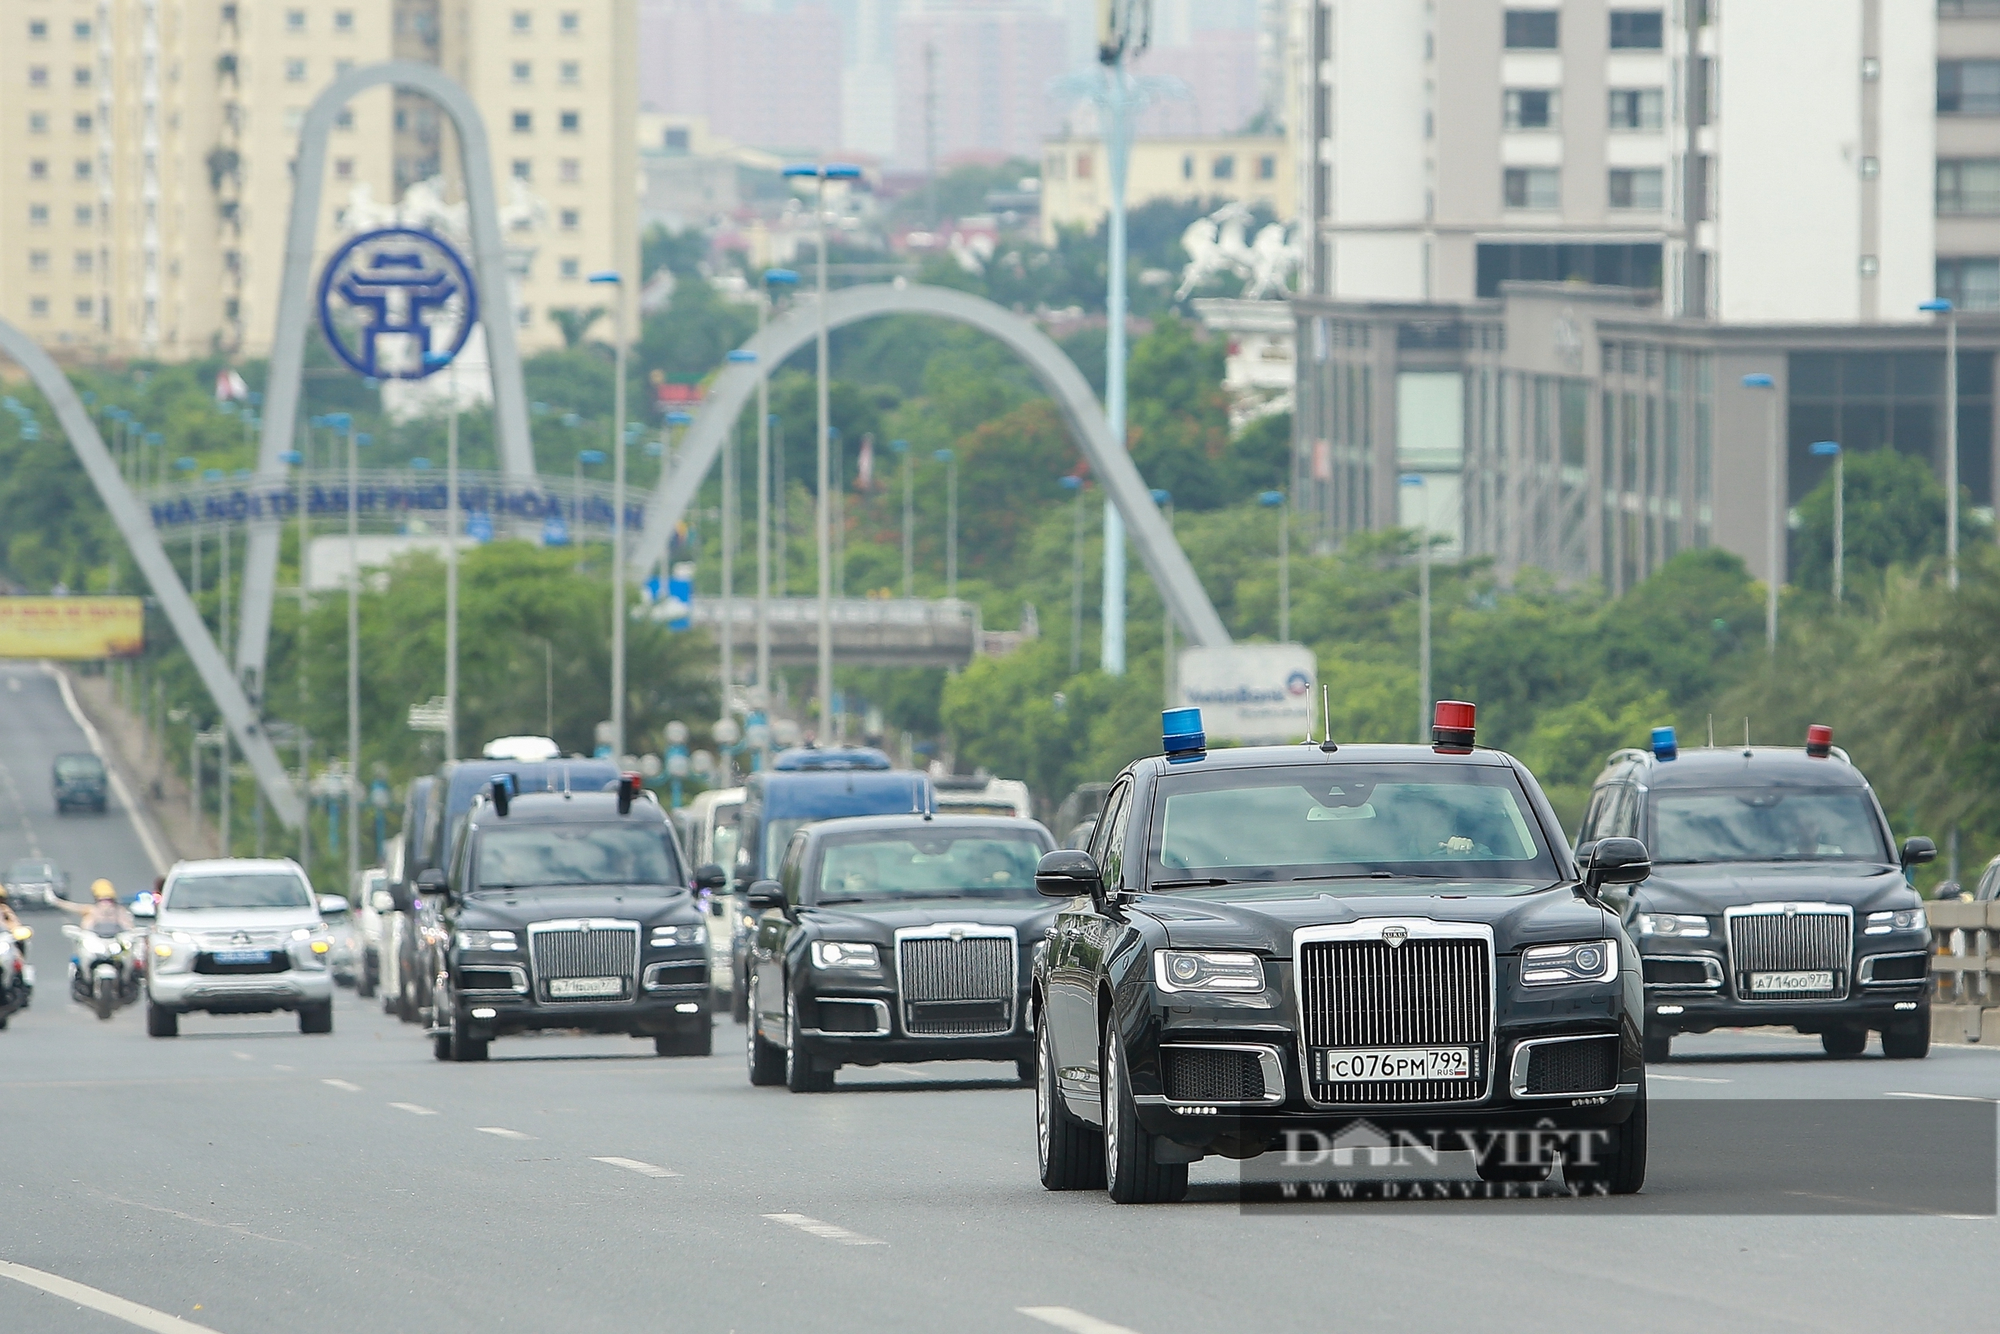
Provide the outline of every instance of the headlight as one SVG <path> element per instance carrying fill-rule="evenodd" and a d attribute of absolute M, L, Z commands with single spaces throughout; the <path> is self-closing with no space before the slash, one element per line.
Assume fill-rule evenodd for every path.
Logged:
<path fill-rule="evenodd" d="M 329 928 L 325 922 L 319 922 L 307 927 L 302 927 L 294 929 L 291 934 L 291 939 L 295 941 L 304 941 L 316 936 L 326 936 L 329 932 Z"/>
<path fill-rule="evenodd" d="M 1521 979 L 1525 985 L 1550 985 L 1568 983 L 1608 981 L 1616 975 L 1618 963 L 1615 944 L 1606 940 L 1580 943 L 1531 947 L 1523 951 Z"/>
<path fill-rule="evenodd" d="M 1710 921 L 1706 916 L 1663 913 L 1642 913 L 1637 914 L 1640 934 L 1668 937 L 1691 938 L 1708 938 L 1711 933 Z"/>
<path fill-rule="evenodd" d="M 1871 912 L 1866 916 L 1863 935 L 1883 935 L 1895 931 L 1928 930 L 1928 920 L 1924 908 L 1917 908 L 1889 911 Z"/>
<path fill-rule="evenodd" d="M 823 969 L 871 969 L 879 967 L 879 953 L 876 945 L 868 943 L 833 941 L 813 941 L 811 947 L 813 966 Z"/>
<path fill-rule="evenodd" d="M 507 930 L 463 930 L 456 934 L 456 946 L 462 952 L 502 952 L 513 951 L 518 948 L 515 931 Z"/>
<path fill-rule="evenodd" d="M 1156 984 L 1164 992 L 1261 992 L 1265 985 L 1263 963 L 1258 955 L 1240 952 L 1207 952 L 1163 950 L 1155 953 Z"/>
<path fill-rule="evenodd" d="M 698 924 L 691 926 L 657 926 L 652 929 L 650 945 L 655 948 L 669 947 L 683 945 L 701 945 L 706 943 L 707 936 L 705 926 Z"/>

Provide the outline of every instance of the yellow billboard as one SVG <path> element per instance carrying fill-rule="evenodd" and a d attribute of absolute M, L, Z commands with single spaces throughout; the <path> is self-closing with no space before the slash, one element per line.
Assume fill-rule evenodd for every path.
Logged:
<path fill-rule="evenodd" d="M 135 596 L 76 596 L 54 597 L 17 596 L 0 598 L 0 658 L 83 660 L 138 656 L 144 649 L 144 619 L 142 599 Z"/>

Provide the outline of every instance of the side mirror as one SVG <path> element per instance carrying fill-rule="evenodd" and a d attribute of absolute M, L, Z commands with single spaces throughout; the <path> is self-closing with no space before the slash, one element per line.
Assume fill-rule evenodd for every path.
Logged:
<path fill-rule="evenodd" d="M 370 905 L 373 911 L 379 914 L 391 912 L 397 910 L 397 905 L 393 891 L 388 889 L 377 889 L 371 894 Z"/>
<path fill-rule="evenodd" d="M 133 918 L 151 920 L 157 918 L 157 909 L 154 899 L 150 897 L 144 897 L 135 901 L 132 905 L 130 911 Z"/>
<path fill-rule="evenodd" d="M 408 913 L 415 911 L 416 905 L 414 896 L 409 885 L 401 882 L 392 882 L 385 892 L 390 900 L 390 909 L 395 912 Z"/>
<path fill-rule="evenodd" d="M 787 906 L 782 887 L 776 880 L 759 880 L 750 885 L 747 896 L 748 906 L 754 911 L 761 911 L 773 909 L 782 910 Z"/>
<path fill-rule="evenodd" d="M 318 908 L 322 916 L 344 916 L 348 914 L 351 906 L 344 897 L 332 895 L 320 895 L 317 899 Z"/>
<path fill-rule="evenodd" d="M 1060 849 L 1044 854 L 1038 864 L 1035 876 L 1037 892 L 1046 897 L 1066 899 L 1086 894 L 1096 896 L 1102 892 L 1102 874 L 1093 857 L 1086 851 L 1071 849 Z"/>
<path fill-rule="evenodd" d="M 447 887 L 447 876 L 445 870 L 439 866 L 426 869 L 419 874 L 416 884 L 418 893 L 427 896 L 446 893 Z"/>
<path fill-rule="evenodd" d="M 1935 860 L 1937 853 L 1936 844 L 1928 837 L 1916 836 L 1905 840 L 1901 849 L 1901 864 L 1905 867 L 1929 863 Z"/>
<path fill-rule="evenodd" d="M 1588 868 L 1598 840 L 1593 840 L 1581 842 L 1575 847 L 1573 855 L 1576 863 L 1580 868 Z"/>
<path fill-rule="evenodd" d="M 697 868 L 694 877 L 695 888 L 710 890 L 711 892 L 723 890 L 727 886 L 729 878 L 728 873 L 719 865 L 712 863 L 705 863 Z"/>
<path fill-rule="evenodd" d="M 1648 851 L 1640 840 L 1622 837 L 1611 837 L 1598 840 L 1592 846 L 1584 874 L 1585 885 L 1593 894 L 1607 884 L 1631 884 L 1646 880 L 1652 869 Z"/>

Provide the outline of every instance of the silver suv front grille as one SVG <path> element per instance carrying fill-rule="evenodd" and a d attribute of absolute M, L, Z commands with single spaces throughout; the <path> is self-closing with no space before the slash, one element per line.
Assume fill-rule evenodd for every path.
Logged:
<path fill-rule="evenodd" d="M 1004 1036 L 1014 1031 L 1019 943 L 1011 928 L 967 925 L 912 929 L 897 932 L 897 964 L 904 1031 L 911 1036 L 959 1037 Z"/>
<path fill-rule="evenodd" d="M 629 999 L 634 993 L 639 951 L 639 927 L 636 922 L 605 919 L 574 919 L 533 923 L 528 929 L 531 962 L 537 1000 L 558 1003 Z M 552 982 L 585 979 L 616 979 L 620 989 L 555 995 Z"/>

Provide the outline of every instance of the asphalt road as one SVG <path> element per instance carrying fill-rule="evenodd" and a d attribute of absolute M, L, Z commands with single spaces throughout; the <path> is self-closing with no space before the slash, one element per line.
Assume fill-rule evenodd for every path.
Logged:
<path fill-rule="evenodd" d="M 1654 1155 L 1648 1190 L 1634 1206 L 1582 1199 L 1242 1208 L 1235 1164 L 1201 1163 L 1189 1202 L 1121 1209 L 1097 1194 L 1046 1194 L 1034 1180 L 1032 1097 L 1002 1065 L 976 1064 L 844 1070 L 835 1093 L 804 1097 L 746 1084 L 737 1026 L 719 1025 L 715 1058 L 659 1059 L 641 1042 L 559 1035 L 496 1041 L 486 1065 L 439 1065 L 416 1032 L 343 992 L 332 1036 L 302 1037 L 289 1017 L 184 1018 L 178 1040 L 148 1040 L 135 1009 L 102 1023 L 64 997 L 44 947 L 42 996 L 0 1036 L 0 1122 L 9 1154 L 0 1181 L 0 1330 L 67 1331 L 644 1330 L 922 1330 L 1176 1334 L 1205 1330 L 1896 1329 L 1918 1324 L 1980 1329 L 2000 1301 L 2000 1223 L 1904 1202 L 1853 1215 L 1831 1162 L 1822 1199 L 1777 1201 L 1704 1171 L 1688 1147 Z M 1793 1099 L 1803 1119 L 1835 1098 L 1861 1110 L 1983 1106 L 2000 1096 L 2000 1051 L 1941 1047 L 1924 1063 L 1823 1059 L 1815 1041 L 1755 1031 L 1686 1039 L 1650 1077 L 1657 1112 L 1670 1100 Z M 67 721 L 0 684 L 0 800 L 0 839 L 19 840 L 21 820 L 77 873 L 144 859 L 119 820 L 55 823 L 37 776 Z M 1991 1146 L 1942 1143 L 1898 1146 L 1943 1164 L 1990 1161 Z"/>

